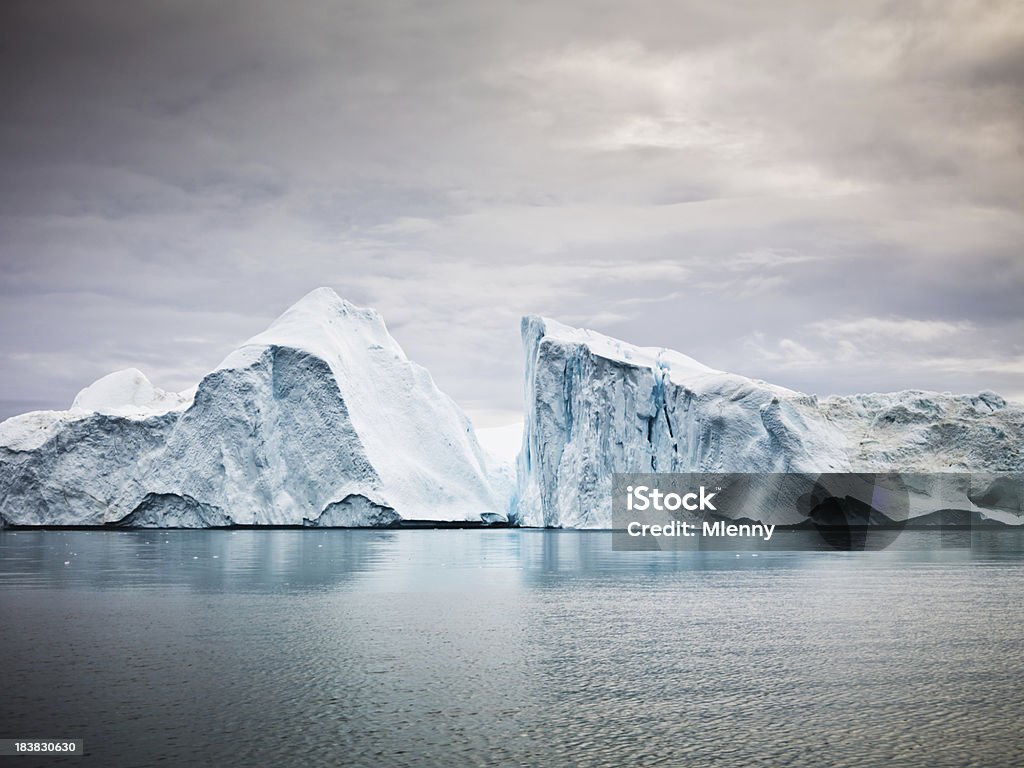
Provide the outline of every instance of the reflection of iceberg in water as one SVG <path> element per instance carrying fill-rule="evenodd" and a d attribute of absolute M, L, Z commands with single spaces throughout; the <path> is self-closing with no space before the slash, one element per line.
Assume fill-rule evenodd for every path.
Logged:
<path fill-rule="evenodd" d="M 0 533 L 0 581 L 10 588 L 55 586 L 104 590 L 180 590 L 209 593 L 301 594 L 335 591 L 386 594 L 429 592 L 512 592 L 523 589 L 560 586 L 575 580 L 583 589 L 599 585 L 607 587 L 643 580 L 655 584 L 701 572 L 759 571 L 813 567 L 833 552 L 816 530 L 791 530 L 777 533 L 768 544 L 745 547 L 711 539 L 690 549 L 658 551 L 614 551 L 610 532 L 518 529 L 432 530 L 277 530 L 223 531 L 7 531 Z M 1024 530 L 975 528 L 955 530 L 905 530 L 885 552 L 861 553 L 865 565 L 911 556 L 937 562 L 1018 557 L 1024 550 Z"/>
<path fill-rule="evenodd" d="M 55 580 L 64 584 L 97 589 L 152 589 L 181 588 L 204 592 L 254 592 L 309 591 L 349 584 L 360 572 L 373 568 L 374 554 L 381 544 L 377 539 L 387 535 L 369 531 L 352 531 L 360 536 L 331 537 L 329 531 L 315 533 L 299 530 L 258 531 L 254 530 L 193 532 L 184 530 L 166 531 L 24 531 L 4 533 L 0 571 L 8 584 Z"/>
<path fill-rule="evenodd" d="M 8 585 L 36 585 L 49 582 L 95 589 L 184 589 L 205 592 L 252 593 L 309 592 L 340 589 L 373 592 L 402 592 L 502 588 L 516 585 L 520 564 L 518 535 L 508 529 L 447 530 L 297 529 L 247 530 L 7 531 L 0 533 L 0 575 Z"/>

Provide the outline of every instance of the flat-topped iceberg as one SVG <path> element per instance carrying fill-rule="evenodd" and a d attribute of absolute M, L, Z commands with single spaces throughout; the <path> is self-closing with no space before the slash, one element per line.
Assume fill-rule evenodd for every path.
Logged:
<path fill-rule="evenodd" d="M 1024 472 L 1024 410 L 995 394 L 955 395 L 916 391 L 822 398 L 711 368 L 672 350 L 637 347 L 590 331 L 575 329 L 540 317 L 526 317 L 521 325 L 525 355 L 525 424 L 517 471 L 518 496 L 513 519 L 521 525 L 584 528 L 612 528 L 611 494 L 613 474 L 637 472 L 680 473 L 704 472 L 785 473 L 908 472 L 919 485 L 911 501 L 911 515 L 940 511 L 951 492 L 939 473 Z M 956 507 L 1013 525 L 1022 521 L 1014 509 L 981 508 L 963 492 Z M 805 523 L 795 506 L 768 510 L 766 522 L 789 524 Z"/>
<path fill-rule="evenodd" d="M 409 361 L 376 312 L 354 306 L 323 287 L 305 296 L 267 329 L 233 352 L 192 390 L 179 394 L 162 392 L 135 369 L 110 374 L 80 392 L 70 410 L 28 413 L 0 423 L 0 521 L 12 525 L 83 525 L 120 524 L 146 526 L 297 525 L 326 526 L 384 525 L 401 519 L 478 520 L 483 512 L 504 511 L 504 502 L 493 501 L 484 458 L 469 421 L 453 401 L 437 389 L 427 370 Z"/>

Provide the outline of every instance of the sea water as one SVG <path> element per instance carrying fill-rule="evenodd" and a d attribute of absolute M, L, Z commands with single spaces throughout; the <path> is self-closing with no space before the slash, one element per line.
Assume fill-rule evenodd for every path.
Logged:
<path fill-rule="evenodd" d="M 85 758 L 0 758 L 14 764 L 279 766 L 660 765 L 1014 766 L 1024 764 L 1024 599 L 1024 537 L 1017 531 L 905 532 L 885 551 L 835 552 L 806 532 L 777 532 L 769 549 L 615 552 L 608 532 L 481 530 L 0 531 L 0 737 L 84 738 Z"/>

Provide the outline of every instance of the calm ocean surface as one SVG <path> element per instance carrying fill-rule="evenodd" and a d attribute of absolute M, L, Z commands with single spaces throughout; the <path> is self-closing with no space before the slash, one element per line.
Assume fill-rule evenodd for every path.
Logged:
<path fill-rule="evenodd" d="M 1011 531 L 945 533 L 908 531 L 882 552 L 781 551 L 814 543 L 812 533 L 779 532 L 780 551 L 613 552 L 609 533 L 499 530 L 245 531 L 0 531 L 0 737 L 83 738 L 85 759 L 0 758 L 0 766 L 52 765 L 383 766 L 538 765 L 627 766 L 1024 766 L 1024 533 Z"/>

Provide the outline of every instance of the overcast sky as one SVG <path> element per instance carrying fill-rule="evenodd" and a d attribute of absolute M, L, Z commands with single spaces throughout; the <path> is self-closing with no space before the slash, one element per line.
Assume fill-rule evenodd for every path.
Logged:
<path fill-rule="evenodd" d="M 522 400 L 519 316 L 537 312 L 644 345 L 670 346 L 711 365 L 821 394 L 913 388 L 964 391 L 991 389 L 1024 400 L 1024 4 L 928 2 L 535 2 L 128 2 L 4 0 L 0 16 L 0 416 L 35 407 L 65 408 L 79 388 L 112 370 L 135 365 L 166 389 L 184 389 L 311 288 L 324 285 L 383 314 L 393 335 L 482 426 L 510 421 Z"/>

